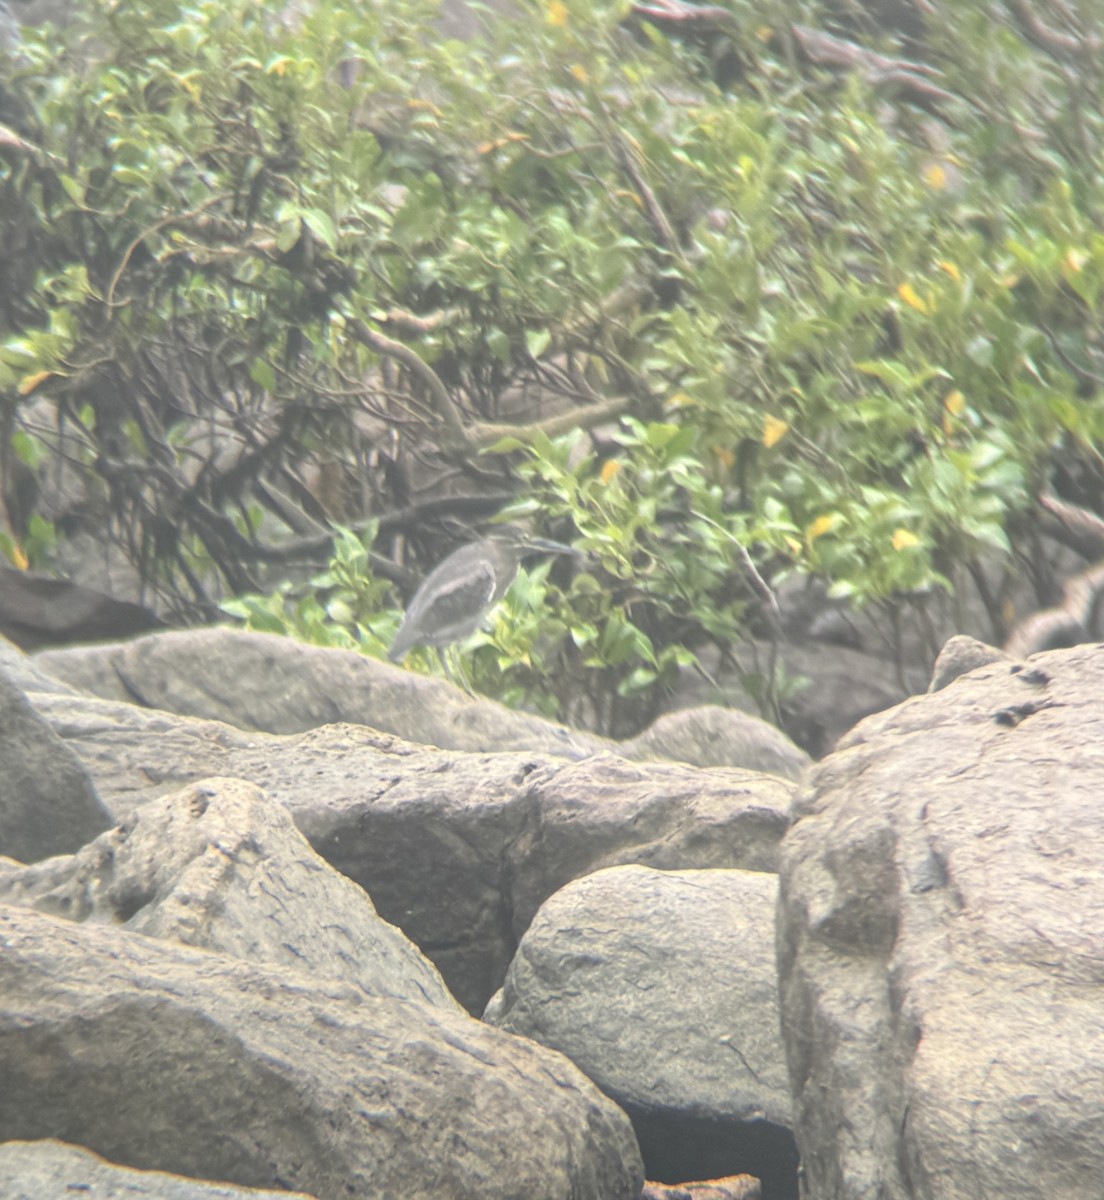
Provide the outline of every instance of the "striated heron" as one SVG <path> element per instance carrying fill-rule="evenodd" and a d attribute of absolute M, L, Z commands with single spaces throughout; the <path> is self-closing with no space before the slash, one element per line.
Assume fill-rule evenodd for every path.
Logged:
<path fill-rule="evenodd" d="M 504 527 L 477 541 L 458 548 L 433 569 L 414 593 L 388 652 L 390 661 L 397 662 L 415 645 L 424 645 L 436 648 L 446 674 L 452 677 L 443 649 L 467 637 L 478 629 L 486 615 L 508 590 L 523 559 L 536 554 L 576 554 L 575 549 L 562 543 L 533 536 L 514 528 Z"/>

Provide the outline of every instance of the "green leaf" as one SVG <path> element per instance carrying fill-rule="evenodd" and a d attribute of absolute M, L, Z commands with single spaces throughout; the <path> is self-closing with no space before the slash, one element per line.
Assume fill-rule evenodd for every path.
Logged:
<path fill-rule="evenodd" d="M 64 172 L 58 173 L 58 180 L 67 194 L 74 203 L 80 205 L 84 204 L 85 191 L 84 187 L 80 182 Z"/>
<path fill-rule="evenodd" d="M 319 208 L 307 208 L 300 211 L 301 218 L 314 235 L 332 252 L 336 252 L 338 248 L 338 234 L 337 229 L 331 217 Z"/>
<path fill-rule="evenodd" d="M 527 449 L 527 444 L 513 436 L 508 435 L 503 437 L 491 445 L 484 448 L 482 452 L 492 454 L 505 454 Z"/>
<path fill-rule="evenodd" d="M 510 354 L 510 343 L 509 336 L 501 329 L 496 328 L 488 331 L 485 337 L 486 342 L 493 355 L 502 362 L 508 361 Z"/>
<path fill-rule="evenodd" d="M 550 331 L 545 329 L 526 331 L 525 338 L 528 352 L 532 358 L 539 359 L 548 348 L 552 340 Z"/>
<path fill-rule="evenodd" d="M 255 358 L 250 370 L 250 379 L 269 394 L 276 392 L 276 375 L 271 365 L 262 358 Z"/>
<path fill-rule="evenodd" d="M 39 439 L 17 428 L 11 435 L 11 445 L 15 454 L 22 462 L 33 470 L 37 470 L 47 456 L 47 449 Z"/>

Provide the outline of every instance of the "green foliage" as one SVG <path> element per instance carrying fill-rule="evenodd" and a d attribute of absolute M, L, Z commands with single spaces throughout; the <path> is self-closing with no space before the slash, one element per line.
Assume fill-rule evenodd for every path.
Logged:
<path fill-rule="evenodd" d="M 471 675 L 486 690 L 563 714 L 582 696 L 607 727 L 642 716 L 697 650 L 770 628 L 766 583 L 814 574 L 854 605 L 934 605 L 981 560 L 1012 562 L 1057 466 L 1087 480 L 1083 502 L 1104 502 L 1104 408 L 1099 397 L 1104 261 L 1104 114 L 1100 63 L 1085 54 L 1071 67 L 1016 27 L 1016 8 L 972 0 L 942 9 L 920 38 L 945 94 L 927 110 L 860 71 L 836 77 L 802 63 L 792 24 L 828 21 L 816 4 L 734 2 L 733 20 L 702 49 L 612 3 L 547 0 L 495 25 L 486 41 L 460 44 L 430 30 L 434 6 L 418 0 L 351 6 L 320 0 L 294 19 L 254 0 L 117 0 L 85 7 L 67 29 L 33 34 L 5 83 L 29 115 L 22 131 L 35 153 L 0 153 L 0 394 L 8 419 L 3 454 L 42 476 L 60 456 L 85 476 L 89 518 L 111 533 L 181 612 L 202 619 L 221 609 L 263 628 L 381 653 L 398 618 L 366 564 L 371 538 L 340 529 L 329 568 L 312 580 L 262 593 L 282 542 L 302 533 L 288 497 L 310 492 L 309 470 L 339 466 L 350 523 L 406 505 L 402 453 L 478 493 L 489 476 L 525 497 L 508 510 L 570 529 L 589 561 L 572 575 L 553 562 L 523 572 L 498 620 L 469 647 Z M 622 400 L 613 435 L 555 437 L 533 425 L 500 439 L 531 387 L 589 425 L 596 401 Z M 39 525 L 1 543 L 49 558 L 53 526 Z M 445 446 L 440 394 L 453 404 L 469 441 Z M 410 356 L 397 369 L 364 329 L 400 339 Z M 896 54 L 891 35 L 849 29 L 857 43 Z M 50 438 L 31 414 L 46 404 L 66 431 Z"/>
<path fill-rule="evenodd" d="M 285 582 L 268 594 L 247 594 L 224 601 L 220 609 L 252 630 L 291 636 L 317 645 L 359 650 L 377 657 L 385 653 L 402 613 L 381 608 L 390 586 L 372 575 L 369 554 L 378 532 L 378 522 L 369 522 L 361 535 L 348 528 L 337 528 L 327 569 L 312 577 L 305 587 Z"/>

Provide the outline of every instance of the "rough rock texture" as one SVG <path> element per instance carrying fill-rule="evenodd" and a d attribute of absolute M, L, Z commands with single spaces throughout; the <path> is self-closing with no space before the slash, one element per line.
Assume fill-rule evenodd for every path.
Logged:
<path fill-rule="evenodd" d="M 241 729 L 288 735 L 331 723 L 355 723 L 426 744 L 474 752 L 518 749 L 576 758 L 609 744 L 606 740 L 491 703 L 474 700 L 445 681 L 421 676 L 348 650 L 314 647 L 281 636 L 221 628 L 156 633 L 129 642 L 41 652 L 33 657 L 40 667 L 74 687 L 105 699 L 130 701 L 150 708 L 229 723 Z"/>
<path fill-rule="evenodd" d="M 330 867 L 310 848 L 283 806 L 246 781 L 214 778 L 146 804 L 76 854 L 21 868 L 0 859 L 0 902 L 28 905 L 68 919 L 108 921 L 151 936 L 166 938 L 251 961 L 291 967 L 351 982 L 369 995 L 384 995 L 457 1007 L 437 971 L 399 930 L 379 919 L 365 891 Z"/>
<path fill-rule="evenodd" d="M 807 1195 L 818 1200 L 1084 1200 L 1104 1194 L 1104 715 L 1104 645 L 1039 654 L 1027 663 L 996 662 L 860 725 L 815 772 L 782 848 L 779 953 L 784 1024 Z"/>
<path fill-rule="evenodd" d="M 662 867 L 735 866 L 766 870 L 774 867 L 776 847 L 786 826 L 787 785 L 768 777 L 732 771 L 703 772 L 671 764 L 637 765 L 606 754 L 575 763 L 513 755 L 475 756 L 423 752 L 403 770 L 383 762 L 375 772 L 385 785 L 332 787 L 322 795 L 289 792 L 284 796 L 301 830 L 324 857 L 371 892 L 381 915 L 399 925 L 437 964 L 454 994 L 472 1011 L 479 1011 L 501 983 L 519 938 L 544 899 L 568 882 L 601 867 L 636 862 Z"/>
<path fill-rule="evenodd" d="M 664 714 L 639 736 L 618 745 L 618 753 L 635 760 L 672 760 L 704 767 L 729 766 L 772 773 L 794 779 L 799 778 L 810 761 L 809 757 L 775 726 L 750 714 L 712 704 Z"/>
<path fill-rule="evenodd" d="M 520 836 L 510 848 L 511 891 L 515 933 L 520 937 L 545 899 L 569 882 L 603 867 L 638 864 L 664 870 L 696 868 L 736 868 L 767 873 L 776 869 L 778 844 L 787 826 L 792 787 L 784 781 L 757 773 L 727 769 L 701 770 L 677 764 L 635 764 L 611 755 L 600 755 L 576 764 L 549 763 L 527 773 L 525 795 L 531 809 Z"/>
<path fill-rule="evenodd" d="M 20 689 L 0 669 L 0 854 L 26 863 L 76 849 L 111 825 L 111 818 L 98 797 L 90 777 L 74 753 L 29 703 Z"/>
<path fill-rule="evenodd" d="M 619 743 L 506 708 L 490 700 L 474 699 L 444 680 L 421 676 L 347 650 L 314 647 L 274 635 L 219 628 L 160 633 L 123 643 L 40 652 L 31 661 L 69 686 L 105 699 L 133 702 L 148 708 L 224 722 L 243 729 L 282 734 L 302 732 L 329 723 L 359 724 L 423 744 L 471 752 L 522 750 L 575 759 L 608 749 L 631 759 L 666 758 L 702 766 L 734 766 L 797 778 L 808 758 L 781 731 L 758 718 L 714 706 L 664 717 L 638 738 Z"/>
<path fill-rule="evenodd" d="M 544 899 L 564 884 L 599 867 L 634 862 L 665 868 L 724 867 L 772 870 L 792 797 L 792 785 L 775 777 L 731 770 L 704 771 L 674 764 L 638 764 L 601 754 L 576 763 L 537 754 L 466 754 L 418 748 L 361 727 L 335 726 L 287 737 L 242 732 L 216 722 L 200 721 L 102 700 L 35 694 L 35 703 L 89 767 L 103 797 L 119 818 L 149 799 L 216 774 L 251 780 L 288 808 L 298 826 L 321 856 L 366 889 L 382 917 L 402 929 L 435 963 L 452 992 L 469 1011 L 480 1011 L 501 982 L 520 935 Z"/>
<path fill-rule="evenodd" d="M 661 871 L 631 865 L 597 872 L 566 886 L 543 905 L 520 944 L 502 990 L 489 1004 L 485 1020 L 563 1052 L 632 1116 L 648 1177 L 669 1182 L 708 1175 L 751 1174 L 762 1179 L 764 1200 L 797 1197 L 796 1154 L 789 1129 L 790 1103 L 778 1011 L 774 947 L 775 876 L 735 870 Z"/>
<path fill-rule="evenodd" d="M 0 1140 L 51 1136 L 84 1145 L 119 1164 L 254 1186 L 305 1191 L 320 1200 L 441 1200 L 636 1200 L 642 1183 L 640 1160 L 628 1119 L 563 1057 L 444 1009 L 385 997 L 366 997 L 352 986 L 252 964 L 92 923 L 76 924 L 13 906 L 0 912 Z"/>
<path fill-rule="evenodd" d="M 25 693 L 30 691 L 64 694 L 76 694 L 76 690 L 55 677 L 37 664 L 18 647 L 0 635 L 0 671 L 10 679 L 11 683 Z"/>
<path fill-rule="evenodd" d="M 20 571 L 0 565 L 0 633 L 25 648 L 85 641 L 89 642 L 133 635 L 165 625 L 153 613 L 140 605 L 119 599 L 69 580 Z"/>
<path fill-rule="evenodd" d="M 645 1184 L 639 1200 L 763 1200 L 759 1180 L 749 1176 L 733 1176 L 720 1179 L 685 1183 L 677 1185 L 667 1185 L 650 1182 Z"/>
<path fill-rule="evenodd" d="M 304 1194 L 217 1185 L 157 1172 L 138 1171 L 113 1164 L 85 1149 L 51 1139 L 0 1143 L 0 1195 L 6 1200 L 76 1200 L 79 1196 L 92 1200 L 312 1200 Z"/>
<path fill-rule="evenodd" d="M 928 692 L 940 691 L 961 676 L 982 666 L 1001 661 L 1010 663 L 1015 660 L 1001 650 L 966 635 L 954 635 L 944 644 L 934 665 Z"/>

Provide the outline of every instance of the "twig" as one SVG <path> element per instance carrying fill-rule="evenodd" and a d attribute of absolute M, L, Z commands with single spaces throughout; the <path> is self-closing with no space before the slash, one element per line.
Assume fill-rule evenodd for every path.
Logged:
<path fill-rule="evenodd" d="M 1097 59 L 1104 48 L 1104 42 L 1097 37 L 1063 33 L 1044 23 L 1027 0 L 1006 0 L 1006 4 L 1028 40 L 1054 57 L 1065 59 Z"/>
<path fill-rule="evenodd" d="M 345 326 L 353 336 L 364 345 L 378 353 L 394 359 L 404 365 L 426 385 L 435 411 L 445 427 L 447 439 L 453 448 L 462 448 L 468 445 L 469 437 L 461 421 L 460 415 L 441 379 L 413 349 L 374 330 L 361 320 L 353 319 Z"/>
<path fill-rule="evenodd" d="M 460 308 L 452 307 L 423 317 L 400 309 L 390 309 L 384 312 L 372 314 L 374 319 L 382 324 L 392 325 L 407 332 L 419 334 L 430 333 L 455 322 L 462 314 Z"/>
<path fill-rule="evenodd" d="M 940 72 L 929 65 L 904 59 L 888 57 L 822 31 L 794 23 L 791 28 L 795 41 L 807 59 L 813 64 L 859 71 L 871 85 L 892 84 L 911 94 L 920 103 L 937 101 L 942 102 L 955 101 L 954 95 L 930 81 L 932 77 L 938 77 Z"/>
<path fill-rule="evenodd" d="M 1059 342 L 1055 334 L 1047 325 L 1040 323 L 1039 327 L 1049 341 L 1054 352 L 1059 359 L 1075 376 L 1079 382 L 1097 385 L 1104 387 L 1104 377 L 1098 375 L 1079 365 L 1068 355 Z"/>
<path fill-rule="evenodd" d="M 114 300 L 115 289 L 133 254 L 146 238 L 164 228 L 193 219 L 209 208 L 229 198 L 228 194 L 220 193 L 211 197 L 195 208 L 186 213 L 176 213 L 168 215 L 141 232 L 129 243 L 116 270 L 112 275 L 105 297 L 105 306 L 109 309 L 115 307 Z"/>
<path fill-rule="evenodd" d="M 470 429 L 470 440 L 481 448 L 488 446 L 505 437 L 514 437 L 523 442 L 530 441 L 540 433 L 552 439 L 575 429 L 589 429 L 618 417 L 632 406 L 632 399 L 628 397 L 617 397 L 579 409 L 574 409 L 543 420 L 522 425 L 503 423 L 479 422 Z"/>
<path fill-rule="evenodd" d="M 649 18 L 661 22 L 673 22 L 732 28 L 736 23 L 734 14 L 729 10 L 720 6 L 689 3 L 683 3 L 678 0 L 654 0 L 647 4 L 638 3 L 632 5 L 632 10 L 636 15 Z"/>

